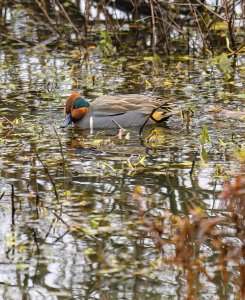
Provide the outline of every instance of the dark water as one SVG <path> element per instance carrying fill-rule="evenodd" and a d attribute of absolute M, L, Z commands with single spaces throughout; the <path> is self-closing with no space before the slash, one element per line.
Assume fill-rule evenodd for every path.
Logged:
<path fill-rule="evenodd" d="M 222 118 L 210 112 L 215 106 L 234 111 L 244 107 L 243 61 L 240 56 L 234 59 L 228 73 L 224 73 L 212 58 L 187 60 L 183 57 L 175 57 L 169 61 L 159 52 L 160 62 L 154 65 L 150 59 L 152 53 L 146 50 L 142 53 L 134 50 L 105 60 L 98 48 L 91 48 L 88 55 L 74 58 L 74 52 L 51 47 L 47 48 L 21 49 L 3 40 L 0 52 L 0 114 L 1 118 L 0 139 L 0 299 L 184 299 L 192 292 L 194 299 L 238 299 L 240 288 L 240 274 L 238 262 L 232 260 L 226 264 L 228 280 L 224 280 L 221 270 L 218 249 L 214 250 L 209 239 L 203 241 L 199 248 L 200 260 L 209 277 L 193 267 L 193 280 L 188 279 L 189 269 L 183 264 L 170 262 L 175 255 L 175 243 L 171 240 L 176 229 L 170 219 L 174 216 L 190 216 L 190 207 L 198 207 L 207 219 L 230 214 L 221 205 L 220 194 L 225 180 L 233 177 L 239 172 L 241 165 L 235 154 L 242 146 L 244 130 L 244 120 L 237 118 Z M 186 114 L 183 121 L 178 115 L 162 126 L 145 128 L 143 141 L 139 138 L 138 129 L 129 130 L 130 135 L 119 139 L 116 132 L 97 132 L 91 133 L 71 128 L 60 130 L 59 125 L 63 119 L 63 107 L 66 97 L 74 91 L 79 91 L 91 99 L 105 93 L 162 93 L 173 101 L 176 107 L 184 111 L 191 107 L 194 112 L 190 125 L 186 127 Z M 162 250 L 158 249 L 152 233 L 152 228 L 142 221 L 142 213 L 152 222 L 163 221 Z M 232 224 L 218 226 L 227 241 L 238 249 L 242 243 Z M 207 126 L 211 141 L 204 144 L 208 157 L 202 160 L 200 139 L 203 126 Z M 23 37 L 22 24 L 15 15 L 17 24 L 7 25 L 19 30 L 19 38 Z M 189 173 L 196 151 L 198 154 L 192 177 Z M 156 128 L 157 138 L 144 139 Z M 15 204 L 15 214 L 12 210 L 11 197 Z M 12 121 L 14 126 L 10 125 L 4 117 Z"/>

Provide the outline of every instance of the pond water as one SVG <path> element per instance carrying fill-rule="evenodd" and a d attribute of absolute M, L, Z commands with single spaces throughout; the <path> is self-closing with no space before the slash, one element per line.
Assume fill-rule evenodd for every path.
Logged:
<path fill-rule="evenodd" d="M 98 47 L 91 47 L 86 53 L 61 46 L 19 47 L 18 41 L 2 39 L 0 53 L 0 145 L 0 299 L 211 299 L 239 299 L 241 283 L 241 263 L 232 257 L 223 262 L 218 241 L 226 242 L 232 251 L 239 251 L 243 242 L 241 236 L 234 224 L 221 218 L 231 216 L 220 198 L 224 182 L 240 173 L 241 163 L 236 154 L 242 147 L 244 136 L 244 119 L 225 117 L 213 113 L 213 108 L 220 107 L 233 112 L 244 108 L 244 59 L 239 56 L 231 59 L 229 69 L 225 72 L 220 59 L 198 58 L 189 59 L 183 55 L 176 55 L 169 60 L 160 50 L 156 57 L 143 43 L 140 49 L 131 48 L 110 58 L 103 56 Z M 63 119 L 63 106 L 68 95 L 77 90 L 91 101 L 101 94 L 134 93 L 159 93 L 170 99 L 176 107 L 185 113 L 171 118 L 166 124 L 145 128 L 141 139 L 138 128 L 130 129 L 120 138 L 115 131 L 97 131 L 93 133 L 71 127 L 63 130 L 59 126 Z M 25 11 L 16 9 L 9 17 L 8 30 L 17 33 L 20 41 L 30 33 L 31 20 L 25 19 Z M 180 240 L 185 218 L 196 221 L 196 235 L 186 248 L 185 259 L 182 254 L 175 259 Z M 214 232 L 205 235 L 202 231 L 208 220 L 217 220 Z M 203 128 L 207 128 L 210 140 L 201 141 Z M 37 37 L 34 31 L 28 39 L 36 43 Z M 190 109 L 193 113 L 189 123 L 186 111 Z M 189 174 L 196 156 L 193 173 Z"/>

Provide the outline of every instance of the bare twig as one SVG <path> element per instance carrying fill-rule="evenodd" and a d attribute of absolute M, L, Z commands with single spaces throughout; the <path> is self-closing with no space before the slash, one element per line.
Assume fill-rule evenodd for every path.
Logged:
<path fill-rule="evenodd" d="M 0 201 L 2 199 L 5 193 L 6 192 L 2 192 L 1 196 L 0 197 Z"/>
<path fill-rule="evenodd" d="M 64 164 L 65 162 L 65 158 L 64 157 L 62 144 L 59 136 L 57 131 L 55 127 L 53 126 L 54 131 L 58 140 L 59 145 L 60 149 L 63 162 Z"/>
<path fill-rule="evenodd" d="M 34 158 L 35 157 L 31 156 L 30 161 L 30 163 L 32 167 L 32 171 L 34 174 L 35 189 L 36 195 L 36 212 L 38 218 L 39 215 L 38 208 L 40 203 L 40 199 L 38 187 L 37 176 L 36 177 L 37 172 L 34 164 Z"/>
<path fill-rule="evenodd" d="M 155 18 L 155 14 L 153 5 L 152 0 L 150 0 L 151 15 L 152 27 L 152 35 L 153 49 L 154 49 L 157 43 L 156 29 Z"/>
<path fill-rule="evenodd" d="M 11 183 L 11 204 L 12 210 L 11 208 L 12 212 L 12 224 L 14 227 L 15 223 L 15 211 L 16 211 L 14 199 L 14 187 Z"/>
<path fill-rule="evenodd" d="M 74 30 L 75 30 L 78 35 L 80 39 L 83 44 L 82 46 L 85 48 L 87 48 L 87 43 L 86 41 L 82 36 L 80 32 L 71 20 L 69 16 L 66 12 L 63 6 L 59 1 L 60 0 L 55 0 L 57 4 L 63 13 L 65 17 L 72 26 Z"/>
<path fill-rule="evenodd" d="M 112 122 L 115 123 L 118 129 L 123 129 L 124 131 L 124 128 L 118 123 L 114 120 L 112 118 Z"/>
<path fill-rule="evenodd" d="M 139 134 L 141 137 L 144 128 L 148 121 L 158 109 L 160 109 L 164 107 L 166 107 L 166 103 L 164 103 L 160 105 L 152 110 L 152 111 L 146 119 L 142 126 L 140 127 Z"/>
<path fill-rule="evenodd" d="M 90 5 L 89 0 L 85 0 L 85 12 L 84 14 L 85 18 L 84 29 L 86 38 L 88 34 L 89 21 L 90 11 L 90 7 L 89 7 Z"/>
<path fill-rule="evenodd" d="M 50 210 L 54 216 L 58 219 L 65 225 L 66 225 L 69 230 L 71 229 L 69 224 L 68 224 L 56 213 L 51 209 Z"/>
<path fill-rule="evenodd" d="M 117 33 L 113 25 L 107 10 L 104 3 L 104 0 L 101 0 L 102 4 L 101 2 L 102 6 L 102 9 L 105 15 L 106 19 L 106 22 L 107 20 L 109 24 L 117 41 L 118 44 L 121 45 L 121 43 Z"/>
<path fill-rule="evenodd" d="M 224 1 L 225 11 L 226 17 L 228 25 L 228 30 L 230 41 L 232 46 L 232 50 L 236 51 L 237 49 L 234 34 L 234 29 L 233 31 L 234 25 L 234 18 L 235 12 L 234 1 L 230 1 L 226 0 Z"/>
<path fill-rule="evenodd" d="M 114 120 L 112 118 L 112 123 L 113 121 L 116 125 L 118 130 L 118 134 L 117 135 L 120 140 L 122 139 L 123 132 L 126 130 L 119 124 Z"/>
<path fill-rule="evenodd" d="M 56 243 L 64 237 L 64 236 L 70 232 L 70 230 L 66 230 L 68 231 L 65 231 L 65 233 L 58 237 L 53 243 L 55 244 Z"/>
<path fill-rule="evenodd" d="M 220 19 L 224 21 L 226 21 L 226 19 L 212 10 L 206 5 L 199 0 L 196 0 L 196 2 L 197 2 L 207 10 L 213 14 Z"/>
<path fill-rule="evenodd" d="M 196 10 L 193 6 L 192 2 L 189 0 L 188 0 L 189 2 L 191 11 L 194 17 L 199 30 L 199 32 L 201 36 L 203 42 L 203 46 L 206 46 L 207 50 L 208 48 L 206 41 L 204 37 L 203 32 L 201 28 L 200 23 L 197 16 Z"/>
<path fill-rule="evenodd" d="M 47 167 L 43 162 L 37 152 L 36 155 L 38 159 L 45 171 L 49 178 L 52 185 L 54 189 L 54 191 L 57 201 L 59 201 L 59 198 L 55 183 Z"/>
<path fill-rule="evenodd" d="M 194 169 L 194 165 L 195 167 L 196 160 L 198 153 L 198 151 L 196 151 L 192 162 L 192 166 L 190 171 L 189 172 L 190 175 L 192 176 Z"/>
<path fill-rule="evenodd" d="M 8 119 L 7 117 L 3 116 L 4 119 L 13 127 L 14 126 L 13 122 Z"/>
<path fill-rule="evenodd" d="M 58 219 L 68 228 L 68 231 L 72 230 L 71 229 L 70 225 L 65 222 L 59 215 L 50 208 L 45 206 L 44 207 L 49 211 Z M 49 235 L 49 232 L 50 234 L 52 227 L 53 229 L 53 224 L 55 223 L 55 219 L 53 219 L 53 220 L 50 227 L 49 228 L 49 229 L 45 236 L 45 238 L 46 240 Z"/>
<path fill-rule="evenodd" d="M 36 3 L 39 7 L 43 13 L 45 17 L 51 26 L 51 31 L 55 31 L 60 34 L 60 33 L 56 27 L 54 26 L 52 20 L 49 16 L 46 10 L 38 0 L 35 0 Z"/>
<path fill-rule="evenodd" d="M 61 35 L 61 34 L 58 30 L 58 28 L 54 28 L 54 25 L 49 23 L 51 22 L 50 21 L 46 22 L 46 17 L 45 20 L 44 20 L 38 16 L 37 15 L 36 13 L 30 10 L 29 13 L 32 18 L 37 22 L 41 24 L 53 33 L 58 34 L 60 37 Z"/>
<path fill-rule="evenodd" d="M 34 242 L 36 246 L 38 254 L 40 252 L 40 248 L 39 248 L 37 236 L 35 227 L 34 229 L 33 227 L 33 236 Z"/>
<path fill-rule="evenodd" d="M 22 45 L 26 47 L 30 47 L 28 44 L 22 41 L 21 40 L 11 36 L 7 35 L 3 33 L 0 33 L 0 35 L 5 37 L 10 40 L 16 41 Z"/>

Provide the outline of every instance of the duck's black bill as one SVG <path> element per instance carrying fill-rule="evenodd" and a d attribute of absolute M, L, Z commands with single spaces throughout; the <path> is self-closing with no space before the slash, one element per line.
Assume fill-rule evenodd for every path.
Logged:
<path fill-rule="evenodd" d="M 60 126 L 61 128 L 65 128 L 69 126 L 70 123 L 71 125 L 72 121 L 72 117 L 70 113 L 68 114 L 66 114 L 65 120 L 63 122 Z"/>

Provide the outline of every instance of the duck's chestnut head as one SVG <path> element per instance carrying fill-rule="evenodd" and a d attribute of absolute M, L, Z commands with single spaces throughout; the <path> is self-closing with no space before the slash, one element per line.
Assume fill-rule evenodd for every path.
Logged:
<path fill-rule="evenodd" d="M 65 128 L 70 124 L 74 122 L 74 123 L 80 120 L 85 116 L 88 111 L 89 107 L 89 103 L 85 101 L 85 100 L 80 93 L 73 93 L 67 98 L 66 103 L 64 109 L 65 119 L 63 123 L 61 125 L 62 128 Z"/>

